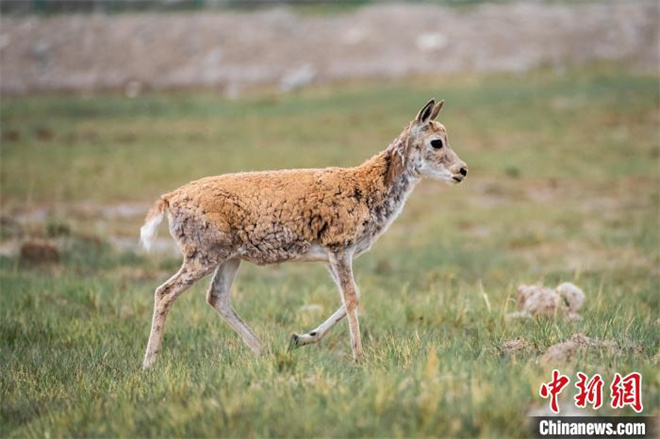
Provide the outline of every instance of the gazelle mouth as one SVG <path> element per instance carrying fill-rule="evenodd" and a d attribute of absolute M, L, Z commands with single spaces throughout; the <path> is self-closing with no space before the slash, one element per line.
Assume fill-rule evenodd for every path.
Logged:
<path fill-rule="evenodd" d="M 453 176 L 452 178 L 456 183 L 457 181 L 457 183 L 462 181 L 463 179 L 463 177 Z"/>

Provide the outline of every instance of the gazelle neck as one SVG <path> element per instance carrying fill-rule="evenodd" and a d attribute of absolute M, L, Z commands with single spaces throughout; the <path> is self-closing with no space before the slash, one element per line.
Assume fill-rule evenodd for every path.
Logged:
<path fill-rule="evenodd" d="M 360 167 L 371 181 L 370 187 L 368 191 L 367 203 L 371 213 L 372 231 L 373 235 L 379 235 L 384 232 L 399 214 L 412 191 L 421 178 L 419 173 L 411 162 L 408 152 L 409 138 L 405 132 L 388 146 L 388 148 L 366 162 Z"/>

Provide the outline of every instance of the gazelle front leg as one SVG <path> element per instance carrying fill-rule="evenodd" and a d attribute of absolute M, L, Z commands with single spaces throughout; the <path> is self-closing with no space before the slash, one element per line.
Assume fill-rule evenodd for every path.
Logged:
<path fill-rule="evenodd" d="M 359 328 L 358 313 L 358 299 L 359 295 L 357 286 L 354 280 L 352 268 L 352 252 L 345 251 L 329 254 L 330 263 L 337 276 L 343 303 L 348 319 L 351 341 L 352 352 L 354 360 L 359 362 L 362 358 L 363 354 Z"/>
<path fill-rule="evenodd" d="M 338 322 L 346 316 L 346 310 L 344 305 L 332 314 L 333 315 L 315 329 L 304 334 L 297 334 L 295 333 L 291 335 L 291 348 L 296 348 L 319 342 Z"/>
<path fill-rule="evenodd" d="M 346 316 L 346 310 L 343 305 L 338 309 L 324 322 L 315 329 L 304 334 L 299 334 L 295 333 L 291 335 L 291 340 L 290 347 L 293 349 L 307 345 L 320 342 L 331 329 L 342 319 Z M 338 276 L 332 265 L 328 264 L 328 269 L 334 282 L 338 288 L 341 288 Z M 358 301 L 359 299 L 359 290 L 357 290 Z"/>

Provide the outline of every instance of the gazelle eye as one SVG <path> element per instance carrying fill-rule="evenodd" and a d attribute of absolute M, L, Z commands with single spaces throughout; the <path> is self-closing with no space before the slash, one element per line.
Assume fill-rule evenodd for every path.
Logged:
<path fill-rule="evenodd" d="M 431 141 L 431 146 L 435 149 L 441 149 L 443 146 L 443 141 L 439 139 L 437 139 Z"/>

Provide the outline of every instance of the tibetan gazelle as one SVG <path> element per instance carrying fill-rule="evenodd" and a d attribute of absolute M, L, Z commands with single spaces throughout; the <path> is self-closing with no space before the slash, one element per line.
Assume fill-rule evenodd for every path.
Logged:
<path fill-rule="evenodd" d="M 228 174 L 197 180 L 163 196 L 152 207 L 141 230 L 141 239 L 147 250 L 152 243 L 163 217 L 167 213 L 170 232 L 185 257 L 180 270 L 156 290 L 152 327 L 142 367 L 148 368 L 154 363 L 160 351 L 167 314 L 175 300 L 195 282 L 215 271 L 207 296 L 208 302 L 256 354 L 264 349 L 259 339 L 232 307 L 230 297 L 231 286 L 242 260 L 262 265 L 292 261 L 318 261 L 326 264 L 341 293 L 342 306 L 316 329 L 301 335 L 293 333 L 290 344 L 295 347 L 315 343 L 321 340 L 334 325 L 347 315 L 353 356 L 358 361 L 363 353 L 358 320 L 358 303 L 360 293 L 354 280 L 352 264 L 355 258 L 368 250 L 399 214 L 416 184 L 425 176 L 453 184 L 461 183 L 467 174 L 467 166 L 450 147 L 445 126 L 435 121 L 444 103 L 431 100 L 421 109 L 416 117 L 386 149 L 357 167 L 271 171 Z"/>

